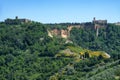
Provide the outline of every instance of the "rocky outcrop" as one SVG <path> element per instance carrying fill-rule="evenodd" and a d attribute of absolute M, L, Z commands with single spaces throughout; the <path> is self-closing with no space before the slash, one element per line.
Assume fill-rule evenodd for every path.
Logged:
<path fill-rule="evenodd" d="M 48 30 L 48 36 L 52 37 L 55 36 L 59 36 L 63 38 L 67 39 L 69 34 L 68 30 L 65 30 L 61 29 L 63 30 L 54 29 L 52 30 Z"/>
<path fill-rule="evenodd" d="M 49 30 L 47 30 L 48 34 L 49 37 L 53 37 L 53 36 Z"/>
<path fill-rule="evenodd" d="M 67 39 L 69 35 L 69 34 L 68 30 L 61 30 L 61 37 Z"/>
<path fill-rule="evenodd" d="M 55 36 L 59 36 L 66 39 L 70 36 L 70 30 L 71 32 L 72 28 L 77 27 L 75 28 L 80 28 L 80 25 L 75 25 L 73 26 L 68 26 L 67 29 L 59 29 L 47 30 L 48 32 L 48 36 L 52 37 Z"/>

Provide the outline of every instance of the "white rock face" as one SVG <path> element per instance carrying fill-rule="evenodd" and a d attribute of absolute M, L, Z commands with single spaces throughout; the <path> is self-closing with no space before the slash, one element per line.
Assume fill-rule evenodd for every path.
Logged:
<path fill-rule="evenodd" d="M 49 37 L 53 37 L 51 33 L 47 30 L 48 34 Z"/>
<path fill-rule="evenodd" d="M 109 58 L 112 57 L 107 53 L 104 54 Z"/>

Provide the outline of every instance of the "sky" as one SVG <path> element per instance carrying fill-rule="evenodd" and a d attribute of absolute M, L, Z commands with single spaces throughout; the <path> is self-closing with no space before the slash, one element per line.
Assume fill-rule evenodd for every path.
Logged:
<path fill-rule="evenodd" d="M 93 19 L 93 17 L 96 17 L 96 19 L 107 20 L 112 23 L 115 22 L 120 22 L 120 0 L 0 0 L 0 21 L 4 21 L 6 18 L 10 18 L 14 19 L 16 15 L 17 16 L 20 18 L 26 18 L 31 20 L 36 21 L 43 23 L 55 23 L 72 22 L 91 22 Z"/>

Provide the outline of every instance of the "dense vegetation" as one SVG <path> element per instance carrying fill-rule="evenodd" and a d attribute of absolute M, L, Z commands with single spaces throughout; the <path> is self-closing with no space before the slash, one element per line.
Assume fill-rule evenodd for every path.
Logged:
<path fill-rule="evenodd" d="M 101 50 L 105 51 L 110 54 L 112 55 L 117 54 L 119 54 L 120 50 L 120 26 L 117 26 L 113 24 L 108 24 L 106 28 L 99 28 L 99 34 L 97 38 L 96 34 L 96 30 L 83 28 L 82 29 L 74 28 L 71 32 L 71 34 L 70 39 L 75 43 L 78 45 L 88 49 L 95 50 Z"/>
<path fill-rule="evenodd" d="M 65 39 L 60 38 L 60 37 L 56 38 L 56 37 L 52 38 L 48 36 L 47 29 L 52 26 L 54 26 L 50 29 L 55 28 L 55 24 L 60 29 L 65 27 L 66 30 L 66 26 L 71 25 L 70 23 L 52 24 L 43 24 L 35 22 L 27 23 L 6 24 L 2 21 L 0 24 L 0 80 L 66 80 L 64 79 L 73 80 L 90 80 L 106 80 L 119 80 L 120 78 L 120 52 L 119 54 L 120 48 L 120 38 L 119 40 L 120 34 L 120 26 L 117 26 L 112 24 L 108 24 L 107 28 L 100 28 L 99 31 L 99 35 L 100 36 L 96 37 L 96 31 L 91 28 L 87 29 L 88 28 L 81 28 L 79 29 L 73 28 L 70 34 L 70 38 L 69 39 L 73 41 L 73 44 L 65 44 Z M 76 59 L 72 57 L 55 57 L 57 54 L 59 52 L 66 49 L 67 46 L 72 46 L 72 50 L 78 53 L 80 48 L 74 49 L 75 46 L 80 46 L 86 49 L 95 50 L 100 50 L 105 51 L 111 55 L 111 59 L 104 59 L 104 58 L 100 56 L 98 57 L 94 57 L 90 58 L 88 57 L 82 60 L 82 58 L 80 61 L 76 61 Z"/>

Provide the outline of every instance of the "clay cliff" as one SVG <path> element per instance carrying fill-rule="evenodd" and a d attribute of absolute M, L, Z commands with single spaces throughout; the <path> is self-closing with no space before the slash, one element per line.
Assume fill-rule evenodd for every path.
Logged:
<path fill-rule="evenodd" d="M 53 37 L 53 36 L 57 36 L 67 39 L 70 35 L 70 30 L 71 32 L 72 28 L 77 27 L 75 28 L 80 28 L 80 26 L 78 25 L 74 26 L 68 26 L 67 29 L 56 29 L 48 30 L 48 36 Z"/>

